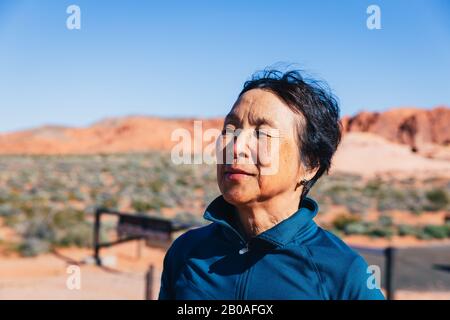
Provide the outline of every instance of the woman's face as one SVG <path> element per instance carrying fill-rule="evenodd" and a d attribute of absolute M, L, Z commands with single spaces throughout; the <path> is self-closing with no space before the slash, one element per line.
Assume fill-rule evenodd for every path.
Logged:
<path fill-rule="evenodd" d="M 243 94 L 236 102 L 230 112 L 225 119 L 222 135 L 218 140 L 218 154 L 217 177 L 219 188 L 226 201 L 234 205 L 250 204 L 266 200 L 287 192 L 295 192 L 297 184 L 303 177 L 303 168 L 300 164 L 299 157 L 299 150 L 296 138 L 296 131 L 299 115 L 295 114 L 274 94 L 268 91 L 260 89 L 252 89 Z"/>

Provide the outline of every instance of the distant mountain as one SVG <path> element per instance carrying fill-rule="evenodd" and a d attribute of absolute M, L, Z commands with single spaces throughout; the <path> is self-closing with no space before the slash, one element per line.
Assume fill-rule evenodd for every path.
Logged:
<path fill-rule="evenodd" d="M 194 136 L 194 120 L 201 120 L 192 118 L 174 119 L 166 119 L 142 116 L 132 116 L 134 117 L 112 118 L 103 120 L 89 127 L 81 128 L 69 128 L 54 126 L 46 126 L 34 129 L 4 134 L 0 134 L 0 154 L 82 154 L 105 153 L 136 152 L 155 150 L 170 150 L 178 141 L 171 141 L 171 134 L 176 129 L 183 128 L 187 130 Z M 222 127 L 223 119 L 201 119 L 203 130 Z"/>
<path fill-rule="evenodd" d="M 202 120 L 204 129 L 221 127 L 223 119 L 219 118 L 207 119 L 184 118 L 176 119 L 170 119 L 142 116 L 131 116 L 133 117 L 111 118 L 106 119 L 84 128 L 71 128 L 59 126 L 45 126 L 29 130 L 0 134 L 0 154 L 52 154 L 142 151 L 151 150 L 168 150 L 175 144 L 170 139 L 172 131 L 178 128 L 184 128 L 193 133 L 193 120 Z M 450 146 L 450 107 L 441 106 L 430 110 L 415 108 L 397 108 L 382 112 L 361 112 L 352 117 L 347 116 L 342 118 L 344 132 L 364 132 L 376 134 L 390 141 L 410 146 L 413 151 L 424 152 L 434 145 L 441 146 Z"/>

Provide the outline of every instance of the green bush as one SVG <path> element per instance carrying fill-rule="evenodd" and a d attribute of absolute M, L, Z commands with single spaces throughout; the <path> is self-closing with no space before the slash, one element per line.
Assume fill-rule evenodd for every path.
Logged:
<path fill-rule="evenodd" d="M 370 180 L 367 184 L 366 184 L 362 190 L 363 194 L 367 195 L 372 197 L 377 195 L 378 192 L 382 189 L 383 183 L 380 178 L 378 178 Z"/>
<path fill-rule="evenodd" d="M 61 233 L 59 237 L 55 241 L 55 245 L 66 246 L 89 247 L 91 247 L 93 243 L 93 228 L 91 223 L 82 222 L 78 224 Z"/>
<path fill-rule="evenodd" d="M 391 238 L 394 234 L 395 236 L 395 231 L 394 229 L 390 227 L 385 227 L 377 226 L 373 228 L 368 232 L 369 237 L 370 236 L 372 237 Z"/>
<path fill-rule="evenodd" d="M 389 227 L 393 226 L 393 222 L 392 217 L 385 215 L 380 215 L 379 219 L 378 220 L 378 224 L 383 227 Z"/>
<path fill-rule="evenodd" d="M 398 226 L 398 234 L 401 236 L 417 236 L 419 235 L 419 231 L 416 227 L 409 225 L 402 224 Z"/>
<path fill-rule="evenodd" d="M 25 221 L 21 226 L 22 230 L 22 236 L 26 239 L 37 239 L 51 243 L 55 241 L 56 237 L 56 229 L 52 223 L 52 222 L 41 216 L 37 215 Z"/>
<path fill-rule="evenodd" d="M 416 237 L 421 240 L 430 240 L 434 238 L 430 235 L 431 234 L 425 232 L 423 228 L 419 230 L 418 229 L 418 233 Z"/>
<path fill-rule="evenodd" d="M 30 215 L 30 217 L 17 223 L 16 227 L 23 239 L 18 248 L 19 252 L 24 255 L 28 256 L 46 252 L 54 245 L 65 246 L 75 246 L 86 247 L 92 245 L 92 224 L 86 221 L 85 212 L 68 208 L 62 210 L 58 210 L 53 208 L 41 208 L 37 207 Z"/>
<path fill-rule="evenodd" d="M 3 203 L 5 204 L 0 204 L 0 217 L 9 217 L 19 213 L 19 211 L 10 204 L 8 203 Z"/>
<path fill-rule="evenodd" d="M 30 238 L 24 238 L 23 240 L 17 248 L 20 254 L 28 257 L 35 256 L 42 253 L 46 253 L 50 250 L 50 246 L 48 242 L 44 240 L 37 238 L 32 238 L 34 237 Z"/>
<path fill-rule="evenodd" d="M 363 235 L 368 233 L 369 229 L 369 227 L 367 223 L 358 222 L 354 222 L 346 225 L 345 225 L 344 229 L 344 233 L 347 235 Z"/>
<path fill-rule="evenodd" d="M 153 207 L 151 203 L 141 200 L 133 200 L 132 203 L 132 207 L 135 211 L 140 212 L 144 212 L 153 209 Z"/>
<path fill-rule="evenodd" d="M 425 234 L 427 234 L 431 237 L 437 239 L 443 239 L 450 236 L 450 234 L 448 226 L 444 225 L 426 225 L 423 230 Z"/>
<path fill-rule="evenodd" d="M 350 224 L 355 223 L 360 221 L 360 218 L 354 215 L 340 214 L 335 218 L 333 222 L 333 226 L 337 229 L 342 231 L 345 230 L 346 226 Z"/>
<path fill-rule="evenodd" d="M 383 212 L 384 211 L 399 209 L 405 209 L 406 197 L 404 191 L 395 188 L 390 186 L 386 186 L 386 187 L 378 192 L 376 197 L 377 207 L 378 210 Z"/>
<path fill-rule="evenodd" d="M 199 225 L 204 224 L 204 219 L 190 212 L 179 212 L 175 215 L 174 220 L 175 221 L 179 223 L 183 223 L 195 225 Z"/>
<path fill-rule="evenodd" d="M 427 191 L 425 194 L 428 201 L 428 206 L 425 208 L 431 211 L 435 211 L 443 209 L 448 205 L 449 201 L 448 196 L 445 190 L 439 189 L 434 189 Z"/>
<path fill-rule="evenodd" d="M 96 195 L 96 204 L 98 207 L 102 207 L 112 209 L 116 209 L 118 204 L 118 200 L 116 196 L 113 194 L 104 192 Z"/>

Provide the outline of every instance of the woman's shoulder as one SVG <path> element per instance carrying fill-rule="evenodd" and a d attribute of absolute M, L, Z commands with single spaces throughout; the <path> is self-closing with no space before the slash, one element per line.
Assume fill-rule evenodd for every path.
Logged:
<path fill-rule="evenodd" d="M 310 256 L 313 262 L 320 271 L 322 279 L 327 279 L 324 285 L 333 298 L 340 299 L 385 299 L 378 288 L 369 288 L 367 283 L 371 281 L 371 271 L 365 259 L 355 250 L 349 246 L 341 239 L 329 231 L 319 228 L 320 230 L 314 240 L 306 244 Z"/>
<path fill-rule="evenodd" d="M 166 255 L 172 257 L 184 257 L 188 256 L 191 251 L 200 245 L 204 244 L 206 241 L 210 241 L 213 234 L 217 226 L 213 223 L 207 225 L 191 229 L 185 232 L 175 239 L 169 248 Z"/>
<path fill-rule="evenodd" d="M 334 267 L 338 267 L 340 266 L 344 269 L 349 267 L 356 260 L 360 260 L 361 256 L 341 239 L 330 231 L 323 229 L 319 227 L 315 237 L 305 244 L 313 257 L 317 261 L 325 261 L 323 262 L 333 261 Z"/>

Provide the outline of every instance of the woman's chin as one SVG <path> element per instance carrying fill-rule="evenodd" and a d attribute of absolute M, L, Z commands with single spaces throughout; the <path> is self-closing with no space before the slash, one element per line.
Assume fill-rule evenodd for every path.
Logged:
<path fill-rule="evenodd" d="M 240 190 L 229 190 L 227 191 L 222 193 L 223 196 L 225 200 L 231 204 L 236 206 L 237 205 L 244 204 L 250 202 L 253 198 L 253 196 L 247 193 Z"/>

